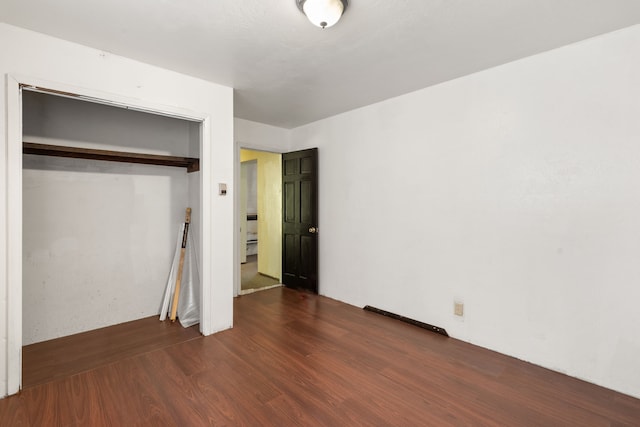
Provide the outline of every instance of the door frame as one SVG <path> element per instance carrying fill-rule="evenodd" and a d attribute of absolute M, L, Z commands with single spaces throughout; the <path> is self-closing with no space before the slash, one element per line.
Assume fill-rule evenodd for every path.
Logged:
<path fill-rule="evenodd" d="M 6 200 L 11 202 L 6 205 L 6 256 L 0 260 L 0 267 L 5 267 L 7 296 L 6 302 L 7 310 L 7 395 L 16 394 L 22 387 L 22 199 L 22 86 L 31 86 L 58 96 L 70 95 L 84 101 L 133 109 L 159 115 L 200 122 L 200 188 L 201 222 L 200 250 L 202 259 L 211 258 L 212 239 L 209 232 L 212 219 L 211 204 L 212 192 L 210 175 L 211 139 L 210 133 L 211 117 L 204 113 L 194 112 L 179 107 L 162 105 L 146 100 L 137 99 L 17 74 L 6 74 L 6 124 L 7 130 L 6 171 Z M 204 262 L 201 274 L 201 313 L 200 332 L 206 335 L 212 332 L 211 269 L 204 267 L 208 264 Z"/>
<path fill-rule="evenodd" d="M 234 279 L 233 294 L 234 298 L 240 296 L 241 286 L 241 248 L 240 225 L 240 191 L 234 191 L 234 230 L 236 230 L 234 238 Z M 234 188 L 240 189 L 241 181 L 241 168 L 240 153 L 241 149 L 268 152 L 281 155 L 286 152 L 281 148 L 277 148 L 265 146 L 261 146 L 236 140 L 234 150 Z"/>

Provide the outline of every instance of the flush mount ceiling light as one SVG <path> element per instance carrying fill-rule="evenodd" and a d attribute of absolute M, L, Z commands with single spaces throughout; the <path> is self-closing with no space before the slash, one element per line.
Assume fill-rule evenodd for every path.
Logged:
<path fill-rule="evenodd" d="M 330 27 L 338 22 L 348 5 L 348 0 L 296 0 L 296 3 L 299 9 L 306 15 L 310 22 L 319 27 L 324 28 Z"/>

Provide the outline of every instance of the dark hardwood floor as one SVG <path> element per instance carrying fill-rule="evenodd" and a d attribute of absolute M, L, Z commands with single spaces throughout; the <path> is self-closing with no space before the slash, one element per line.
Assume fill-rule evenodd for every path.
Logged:
<path fill-rule="evenodd" d="M 23 347 L 23 389 L 58 378 L 67 377 L 127 358 L 186 341 L 201 336 L 197 325 L 185 329 L 177 322 L 160 322 L 157 315 L 147 318 L 34 344 Z"/>
<path fill-rule="evenodd" d="M 201 337 L 127 357 L 90 370 L 27 388 L 18 395 L 0 401 L 0 425 L 7 426 L 105 426 L 305 425 L 349 426 L 353 425 L 430 426 L 488 425 L 493 426 L 640 426 L 640 400 L 590 384 L 505 356 L 326 298 L 282 288 L 276 288 L 235 299 L 235 328 L 209 337 Z"/>

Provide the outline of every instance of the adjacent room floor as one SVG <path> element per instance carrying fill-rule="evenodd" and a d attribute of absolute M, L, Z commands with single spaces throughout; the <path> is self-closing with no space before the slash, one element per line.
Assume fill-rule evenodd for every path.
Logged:
<path fill-rule="evenodd" d="M 242 291 L 263 289 L 272 287 L 279 284 L 278 280 L 262 274 L 258 272 L 258 255 L 248 255 L 246 263 L 241 264 L 241 289 Z"/>
<path fill-rule="evenodd" d="M 92 369 L 27 388 L 19 395 L 0 400 L 1 425 L 64 426 L 133 425 L 140 426 L 269 425 L 342 426 L 347 425 L 442 426 L 457 425 L 528 426 L 634 426 L 640 419 L 640 400 L 493 352 L 324 297 L 280 287 L 234 299 L 234 328 L 208 337 L 200 337 L 122 358 Z"/>

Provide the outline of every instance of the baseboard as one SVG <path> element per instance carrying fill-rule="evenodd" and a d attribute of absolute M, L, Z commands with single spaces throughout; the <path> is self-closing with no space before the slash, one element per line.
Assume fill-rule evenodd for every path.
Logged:
<path fill-rule="evenodd" d="M 277 285 L 268 286 L 260 288 L 257 288 L 242 290 L 239 291 L 238 295 L 247 295 L 255 292 L 260 291 L 271 289 L 284 286 L 283 284 L 275 284 Z"/>
<path fill-rule="evenodd" d="M 280 278 L 274 277 L 270 275 L 259 272 L 257 273 L 261 276 L 262 276 L 275 280 L 277 280 L 280 284 Z"/>

